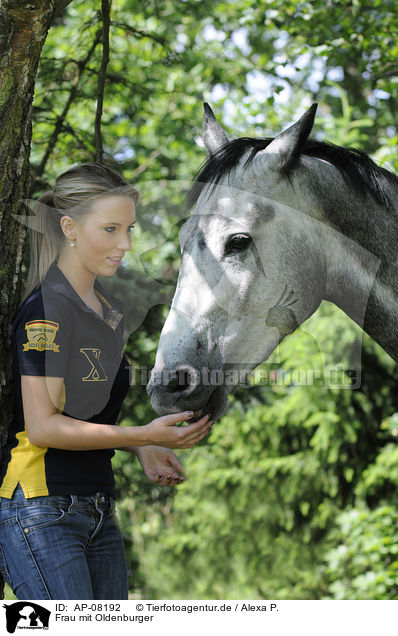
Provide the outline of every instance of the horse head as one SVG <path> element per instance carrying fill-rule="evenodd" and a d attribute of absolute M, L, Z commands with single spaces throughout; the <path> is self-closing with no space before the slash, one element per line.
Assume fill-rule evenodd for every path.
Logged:
<path fill-rule="evenodd" d="M 369 245 L 355 235 L 347 218 L 352 220 L 355 200 L 365 209 L 371 206 L 372 194 L 363 195 L 354 156 L 336 153 L 336 147 L 309 140 L 316 110 L 315 104 L 297 122 L 274 139 L 238 139 L 230 141 L 206 104 L 202 131 L 209 158 L 196 180 L 189 198 L 191 216 L 180 230 L 181 266 L 171 309 L 162 331 L 154 367 L 148 387 L 153 407 L 160 414 L 202 408 L 216 419 L 226 411 L 228 393 L 250 371 L 267 359 L 284 337 L 292 332 L 317 309 L 322 299 L 332 300 L 363 326 L 366 304 L 379 262 L 374 249 L 369 258 Z M 362 286 L 350 289 L 346 274 L 349 261 L 353 272 L 363 270 Z M 346 210 L 347 216 L 341 219 L 341 209 Z M 336 167 L 339 159 L 345 165 Z"/>

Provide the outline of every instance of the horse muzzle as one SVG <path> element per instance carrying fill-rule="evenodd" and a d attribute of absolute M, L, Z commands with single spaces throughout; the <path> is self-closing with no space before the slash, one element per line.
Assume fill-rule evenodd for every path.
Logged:
<path fill-rule="evenodd" d="M 216 385 L 212 381 L 215 376 L 214 372 L 201 372 L 186 364 L 172 369 L 164 369 L 160 370 L 155 367 L 152 371 L 151 378 L 147 386 L 147 391 L 151 399 L 152 408 L 161 416 L 173 412 L 181 412 L 187 410 L 197 411 L 203 409 L 203 414 L 209 413 L 212 419 L 217 419 L 225 414 L 228 407 L 227 388 L 222 385 Z"/>

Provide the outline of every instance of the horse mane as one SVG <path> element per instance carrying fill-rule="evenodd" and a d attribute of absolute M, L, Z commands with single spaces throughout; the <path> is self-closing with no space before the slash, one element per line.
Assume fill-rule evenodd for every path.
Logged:
<path fill-rule="evenodd" d="M 358 194 L 370 194 L 376 202 L 388 208 L 393 208 L 390 189 L 392 185 L 398 185 L 398 177 L 393 173 L 379 166 L 363 151 L 353 147 L 345 148 L 333 144 L 312 139 L 307 139 L 301 154 L 318 158 L 329 162 L 338 169 L 348 184 L 355 188 Z M 245 153 L 251 151 L 245 163 L 245 168 L 250 165 L 257 153 L 264 149 L 272 142 L 274 138 L 254 138 L 244 137 L 230 141 L 209 157 L 199 170 L 187 199 L 188 210 L 195 205 L 201 192 L 206 184 L 217 184 L 223 176 L 231 172 Z M 289 172 L 295 169 L 293 165 Z"/>

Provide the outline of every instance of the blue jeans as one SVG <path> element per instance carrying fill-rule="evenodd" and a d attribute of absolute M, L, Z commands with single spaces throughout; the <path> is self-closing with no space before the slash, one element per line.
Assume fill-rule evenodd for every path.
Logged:
<path fill-rule="evenodd" d="M 43 496 L 26 499 L 19 484 L 12 499 L 0 498 L 0 572 L 19 600 L 73 599 L 128 599 L 127 567 L 122 537 L 114 515 L 114 499 L 101 493 L 91 496 Z"/>

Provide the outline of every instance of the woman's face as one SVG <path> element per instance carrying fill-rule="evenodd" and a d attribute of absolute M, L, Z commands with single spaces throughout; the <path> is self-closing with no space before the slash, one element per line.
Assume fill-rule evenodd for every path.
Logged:
<path fill-rule="evenodd" d="M 69 249 L 77 250 L 73 255 L 78 258 L 82 266 L 95 275 L 110 276 L 114 274 L 124 255 L 131 247 L 131 231 L 135 223 L 135 208 L 134 201 L 130 198 L 117 195 L 108 195 L 100 198 L 92 204 L 92 212 L 80 223 L 74 223 L 75 247 Z"/>

